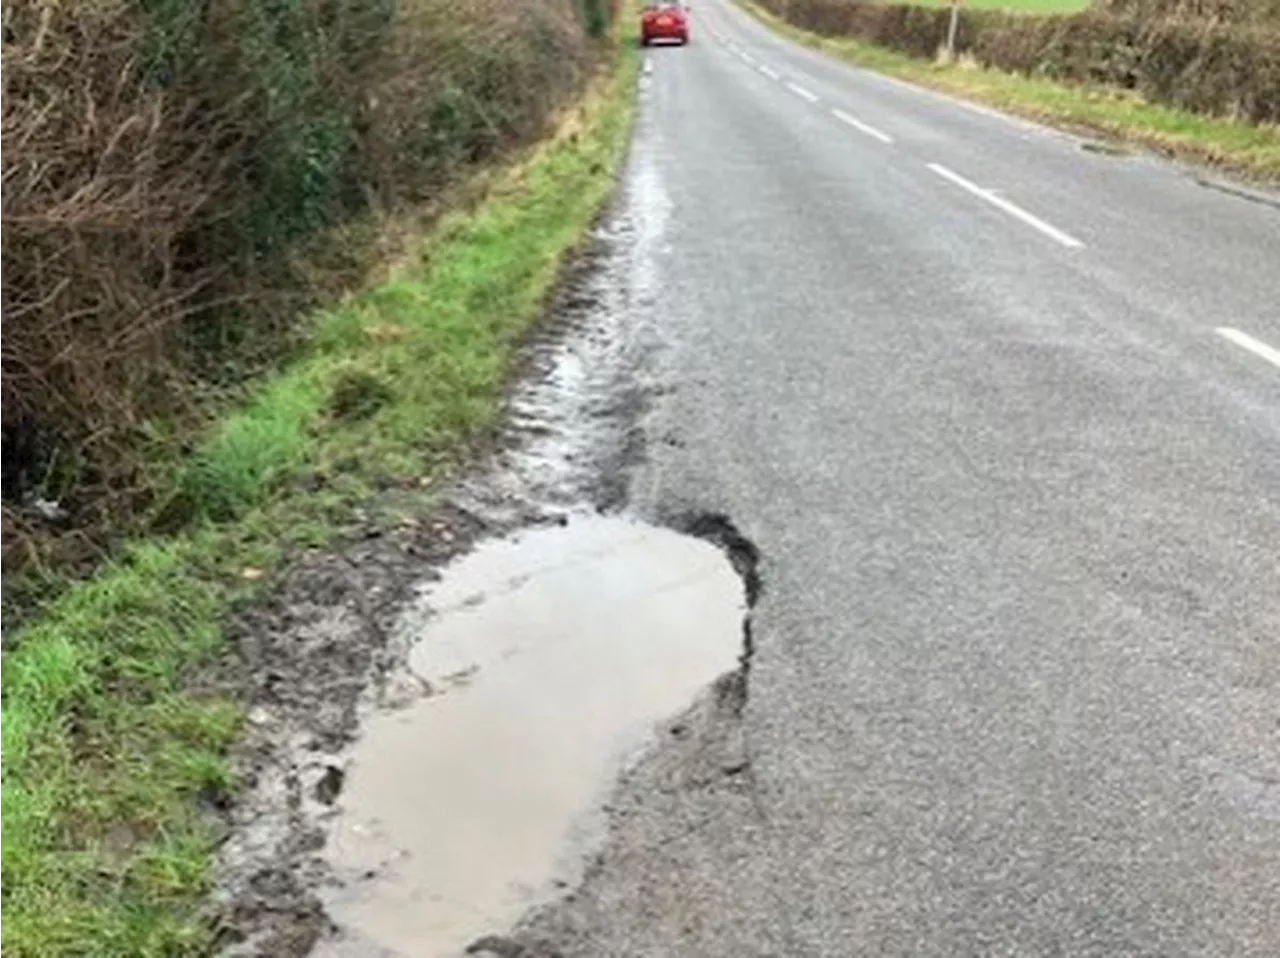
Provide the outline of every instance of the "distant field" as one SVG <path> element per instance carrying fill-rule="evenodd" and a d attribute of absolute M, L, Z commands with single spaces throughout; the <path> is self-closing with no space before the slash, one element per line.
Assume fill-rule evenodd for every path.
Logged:
<path fill-rule="evenodd" d="M 1083 9 L 1089 5 L 1090 0 L 962 0 L 962 6 L 973 8 L 1012 9 L 1048 13 L 1073 12 Z M 914 3 L 931 6 L 948 6 L 951 0 L 890 0 L 890 2 Z"/>

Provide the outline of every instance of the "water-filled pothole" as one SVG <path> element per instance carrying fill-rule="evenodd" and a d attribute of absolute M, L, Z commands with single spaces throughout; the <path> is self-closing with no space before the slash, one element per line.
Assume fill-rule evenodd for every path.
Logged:
<path fill-rule="evenodd" d="M 413 642 L 408 661 L 417 687 L 429 691 L 400 709 L 373 713 L 351 755 L 327 854 L 340 883 L 325 904 L 341 933 L 320 946 L 319 955 L 456 956 L 471 940 L 514 923 L 527 908 L 578 881 L 583 854 L 602 836 L 600 805 L 625 762 L 650 740 L 657 723 L 685 708 L 710 681 L 734 668 L 741 649 L 746 601 L 743 583 L 723 551 L 703 539 L 618 518 L 591 516 L 482 545 L 450 567 L 403 624 Z"/>

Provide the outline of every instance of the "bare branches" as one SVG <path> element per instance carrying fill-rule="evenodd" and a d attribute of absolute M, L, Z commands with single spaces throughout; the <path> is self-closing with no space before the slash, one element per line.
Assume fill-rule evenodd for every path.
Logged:
<path fill-rule="evenodd" d="M 350 0 L 264 4 L 249 0 L 154 4 L 133 0 L 3 0 L 3 415 L 7 497 L 15 493 L 9 466 L 16 461 L 25 485 L 46 483 L 50 471 L 22 459 L 55 454 L 106 491 L 130 488 L 141 466 L 129 432 L 152 416 L 179 412 L 196 368 L 227 367 L 226 341 L 263 342 L 262 329 L 280 330 L 306 290 L 310 271 L 296 267 L 302 248 L 323 230 L 371 207 L 388 210 L 429 201 L 464 167 L 536 132 L 580 79 L 591 54 L 576 18 L 577 0 Z"/>

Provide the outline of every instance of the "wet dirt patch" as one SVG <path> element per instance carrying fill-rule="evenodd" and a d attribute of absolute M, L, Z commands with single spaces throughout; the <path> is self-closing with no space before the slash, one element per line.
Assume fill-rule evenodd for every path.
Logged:
<path fill-rule="evenodd" d="M 394 659 L 388 639 L 415 586 L 493 527 L 471 513 L 443 507 L 429 520 L 386 531 L 370 526 L 365 537 L 338 552 L 304 558 L 274 587 L 271 598 L 245 610 L 231 627 L 228 661 L 211 683 L 211 691 L 232 690 L 249 701 L 248 727 L 236 762 L 242 785 L 234 803 L 216 810 L 226 823 L 226 837 L 219 854 L 217 886 L 209 905 L 211 923 L 219 930 L 220 951 L 225 955 L 302 956 L 330 926 L 315 890 L 326 874 L 318 853 L 324 842 L 322 819 L 341 792 L 346 775 L 339 758 L 358 723 L 360 702 L 372 682 L 381 695 L 387 684 L 379 680 Z"/>
<path fill-rule="evenodd" d="M 599 805 L 630 756 L 653 739 L 656 724 L 687 707 L 717 676 L 734 674 L 742 642 L 747 596 L 727 553 L 702 539 L 616 517 L 578 516 L 562 527 L 548 527 L 485 543 L 451 566 L 398 627 L 408 646 L 408 670 L 421 695 L 403 708 L 378 710 L 345 762 L 345 784 L 325 852 L 337 880 L 324 905 L 341 930 L 317 949 L 318 956 L 394 955 L 411 956 L 456 955 L 491 931 L 511 927 L 525 910 L 580 882 L 582 857 L 605 833 Z"/>
<path fill-rule="evenodd" d="M 488 466 L 462 481 L 452 496 L 463 507 L 509 525 L 550 506 L 568 509 L 587 505 L 605 511 L 618 509 L 625 503 L 631 470 L 643 457 L 646 442 L 642 421 L 654 397 L 666 388 L 654 375 L 652 357 L 664 345 L 653 313 L 658 285 L 652 261 L 661 243 L 670 205 L 662 185 L 644 168 L 632 171 L 612 211 L 595 230 L 588 246 L 568 269 L 548 309 L 548 318 L 526 349 L 518 389 L 509 397 L 507 427 Z"/>
<path fill-rule="evenodd" d="M 419 489 L 383 488 L 354 521 L 348 543 L 332 552 L 304 556 L 276 583 L 269 598 L 242 611 L 231 625 L 228 661 L 208 682 L 211 691 L 235 695 L 249 704 L 248 728 L 235 759 L 241 782 L 233 801 L 211 802 L 210 813 L 226 825 L 209 908 L 221 955 L 301 958 L 338 929 L 324 907 L 345 888 L 326 854 L 326 841 L 345 805 L 364 788 L 348 752 L 366 717 L 392 712 L 410 716 L 425 702 L 485 688 L 494 669 L 419 673 L 406 665 L 416 632 L 405 629 L 403 616 L 440 577 L 440 570 L 479 542 L 562 524 L 574 510 L 616 511 L 626 504 L 632 466 L 643 458 L 646 442 L 643 420 L 650 401 L 665 389 L 651 372 L 650 355 L 662 345 L 653 313 L 656 300 L 652 259 L 660 244 L 669 205 L 659 180 L 633 173 L 579 255 L 565 268 L 539 325 L 526 342 L 510 395 L 505 426 L 427 512 Z M 463 600 L 479 610 L 489 603 L 479 591 Z"/>

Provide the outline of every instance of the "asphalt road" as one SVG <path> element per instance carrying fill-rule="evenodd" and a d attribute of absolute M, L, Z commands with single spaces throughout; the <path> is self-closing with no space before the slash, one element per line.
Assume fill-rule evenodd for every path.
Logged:
<path fill-rule="evenodd" d="M 645 421 L 650 457 L 635 477 L 631 501 L 641 512 L 686 505 L 725 511 L 762 551 L 764 594 L 753 618 L 755 652 L 740 736 L 750 763 L 750 795 L 705 780 L 632 798 L 626 823 L 578 900 L 543 923 L 564 953 L 589 955 L 1213 955 L 1280 955 L 1280 352 L 1280 208 L 1199 184 L 1194 172 L 1150 157 L 1099 155 L 1070 137 L 857 70 L 776 37 L 724 0 L 696 0 L 692 46 L 651 50 L 627 188 L 647 251 L 636 294 L 664 345 L 657 362 L 672 386 Z"/>

